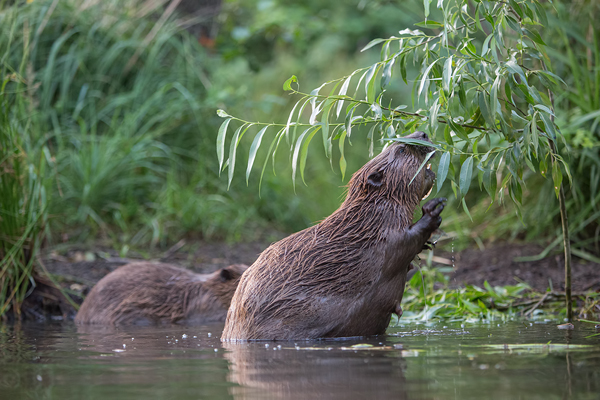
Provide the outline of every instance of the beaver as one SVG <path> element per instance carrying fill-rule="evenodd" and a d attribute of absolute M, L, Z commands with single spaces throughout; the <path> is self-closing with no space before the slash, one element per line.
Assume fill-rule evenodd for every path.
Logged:
<path fill-rule="evenodd" d="M 95 285 L 81 306 L 75 318 L 75 322 L 81 324 L 142 325 L 165 323 L 200 324 L 210 322 L 223 321 L 240 277 L 249 266 L 241 264 L 234 264 L 210 274 L 197 274 L 183 268 L 168 264 L 147 262 L 136 262 L 120 267 L 103 278 Z"/>
<path fill-rule="evenodd" d="M 231 302 L 221 340 L 226 341 L 263 339 L 272 340 L 306 339 L 376 335 L 384 333 L 393 313 L 402 314 L 400 305 L 408 271 L 414 258 L 426 246 L 431 234 L 441 225 L 441 215 L 446 199 L 439 198 L 428 201 L 422 208 L 423 216 L 413 225 L 413 213 L 420 200 L 429 195 L 436 176 L 428 167 L 419 169 L 431 147 L 396 142 L 367 163 L 354 174 L 349 182 L 345 201 L 334 213 L 318 224 L 296 233 L 269 246 L 243 275 Z M 431 142 L 424 132 L 416 132 L 406 137 Z"/>

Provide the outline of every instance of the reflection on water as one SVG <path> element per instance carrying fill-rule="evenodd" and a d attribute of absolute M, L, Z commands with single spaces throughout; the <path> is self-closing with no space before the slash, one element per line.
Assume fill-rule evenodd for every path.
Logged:
<path fill-rule="evenodd" d="M 466 325 L 443 323 L 428 326 L 412 324 L 390 329 L 388 335 L 375 338 L 304 342 L 261 342 L 241 344 L 221 344 L 219 340 L 222 325 L 195 327 L 170 326 L 121 328 L 79 327 L 69 324 L 0 326 L 0 399 L 198 399 L 375 399 L 379 398 L 420 399 L 597 399 L 600 392 L 600 337 L 585 337 L 596 333 L 593 326 L 578 324 L 574 331 L 559 331 L 554 323 L 516 322 Z"/>
<path fill-rule="evenodd" d="M 356 345 L 361 342 L 349 341 L 342 346 L 338 343 L 296 343 L 280 343 L 224 344 L 227 350 L 225 356 L 230 362 L 229 380 L 241 386 L 230 389 L 237 399 L 315 399 L 319 398 L 338 399 L 347 399 L 349 395 L 358 399 L 388 399 L 392 393 L 394 398 L 403 399 L 407 398 L 404 374 L 406 363 L 400 351 L 375 350 L 371 348 L 353 348 L 348 346 Z"/>

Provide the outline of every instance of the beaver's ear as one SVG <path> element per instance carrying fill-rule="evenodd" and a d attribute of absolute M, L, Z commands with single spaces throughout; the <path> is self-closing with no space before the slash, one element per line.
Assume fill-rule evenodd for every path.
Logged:
<path fill-rule="evenodd" d="M 231 271 L 227 269 L 224 268 L 220 270 L 220 278 L 222 282 L 226 282 L 230 280 L 234 279 L 234 277 Z"/>
<path fill-rule="evenodd" d="M 367 179 L 368 183 L 372 185 L 373 186 L 378 187 L 382 185 L 383 179 L 383 172 L 380 170 L 370 174 Z"/>

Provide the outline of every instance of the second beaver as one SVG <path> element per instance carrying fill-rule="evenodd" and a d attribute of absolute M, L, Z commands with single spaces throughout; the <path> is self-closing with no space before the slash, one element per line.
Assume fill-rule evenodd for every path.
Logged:
<path fill-rule="evenodd" d="M 75 322 L 81 324 L 130 325 L 146 325 L 164 323 L 200 324 L 210 322 L 223 321 L 240 277 L 249 266 L 237 264 L 218 270 L 211 274 L 197 274 L 183 268 L 168 264 L 145 262 L 136 262 L 120 267 L 106 276 L 97 283 L 86 298 L 75 318 Z"/>
<path fill-rule="evenodd" d="M 265 250 L 243 276 L 232 300 L 222 337 L 224 341 L 261 339 L 278 340 L 307 339 L 332 337 L 364 336 L 384 333 L 393 313 L 401 314 L 400 305 L 411 260 L 426 246 L 431 235 L 440 225 L 445 199 L 432 199 L 423 206 L 423 216 L 413 225 L 413 213 L 421 199 L 430 193 L 436 175 L 427 168 L 417 173 L 431 147 L 397 143 L 390 146 L 355 173 L 349 183 L 347 198 L 340 208 L 322 222 L 275 243 Z M 419 140 L 430 141 L 424 132 L 416 132 L 406 137 Z"/>

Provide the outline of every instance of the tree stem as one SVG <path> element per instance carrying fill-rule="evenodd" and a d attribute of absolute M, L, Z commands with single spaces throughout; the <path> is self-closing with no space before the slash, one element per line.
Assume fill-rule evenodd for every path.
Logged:
<path fill-rule="evenodd" d="M 565 291 L 567 315 L 568 322 L 571 322 L 573 318 L 571 276 L 571 256 L 570 237 L 568 224 L 568 220 L 564 190 L 564 186 L 562 181 L 559 190 L 559 204 L 563 236 L 563 242 L 565 261 L 564 259 L 565 277 Z M 558 154 L 556 144 L 553 138 L 549 138 L 549 142 L 552 154 L 551 157 L 551 163 L 556 163 L 554 156 L 554 154 Z M 554 114 L 555 110 L 554 101 L 554 94 L 552 90 L 548 90 L 550 100 L 552 109 L 552 113 L 549 117 L 554 124 Z M 542 60 L 543 69 L 547 71 L 547 67 Z"/>
<path fill-rule="evenodd" d="M 567 319 L 571 322 L 573 318 L 572 299 L 571 276 L 571 258 L 570 237 L 568 225 L 568 220 L 564 190 L 564 185 L 561 184 L 559 191 L 559 204 L 561 217 L 563 236 L 563 240 L 565 260 L 565 293 L 566 297 Z"/>

